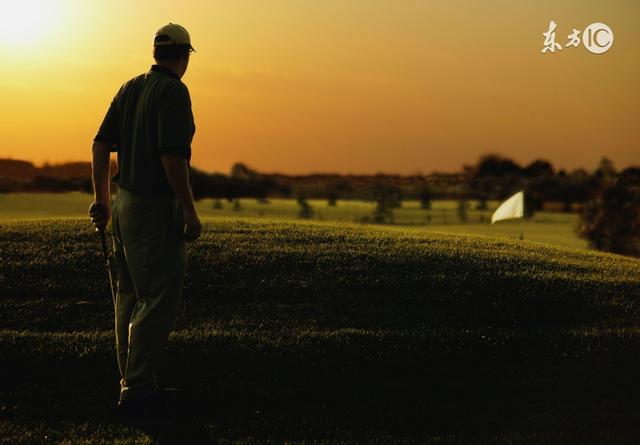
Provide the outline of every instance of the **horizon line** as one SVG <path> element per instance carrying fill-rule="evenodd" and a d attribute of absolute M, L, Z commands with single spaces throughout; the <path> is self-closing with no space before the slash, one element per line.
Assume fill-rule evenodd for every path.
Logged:
<path fill-rule="evenodd" d="M 427 176 L 437 174 L 459 174 L 465 172 L 465 167 L 475 165 L 473 164 L 462 164 L 458 170 L 432 170 L 427 173 L 419 169 L 412 172 L 403 173 L 384 171 L 380 170 L 365 172 L 360 172 L 348 171 L 344 172 L 332 171 L 313 171 L 304 173 L 300 172 L 268 171 L 256 168 L 243 161 L 235 161 L 231 165 L 238 164 L 242 164 L 246 166 L 251 170 L 266 175 L 309 176 L 313 175 L 336 176 L 371 176 L 380 174 L 394 176 Z M 10 157 L 0 157 L 0 161 L 4 160 L 28 162 L 38 169 L 47 166 L 57 166 L 74 163 L 91 163 L 91 159 L 68 159 L 61 161 L 52 161 L 46 160 L 39 162 L 33 160 L 21 158 Z M 579 170 L 591 171 L 597 169 L 598 163 L 590 169 L 583 166 L 568 168 L 558 166 L 548 159 L 540 158 L 535 158 L 527 164 L 521 164 L 512 158 L 496 153 L 486 153 L 479 157 L 475 162 L 487 155 L 497 155 L 511 160 L 523 168 L 529 164 L 537 160 L 542 160 L 551 163 L 556 173 L 562 171 L 569 172 Z M 191 164 L 191 167 L 204 172 L 212 174 L 218 173 L 225 174 L 229 173 L 221 170 L 210 170 Z M 614 163 L 616 170 L 621 171 L 630 167 L 640 167 L 640 162 L 619 166 Z M 611 159 L 606 156 L 603 156 L 599 159 Z"/>

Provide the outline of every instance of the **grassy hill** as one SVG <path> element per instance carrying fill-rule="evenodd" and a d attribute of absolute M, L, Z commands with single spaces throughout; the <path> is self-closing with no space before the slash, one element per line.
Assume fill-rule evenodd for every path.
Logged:
<path fill-rule="evenodd" d="M 639 370 L 640 260 L 531 242 L 346 224 L 218 217 L 206 219 L 204 236 L 190 247 L 190 265 L 181 312 L 169 346 L 164 383 L 178 385 L 198 395 L 192 414 L 203 421 L 220 443 L 313 442 L 324 443 L 636 443 L 640 409 L 636 408 Z M 145 443 L 142 435 L 118 425 L 111 410 L 117 394 L 112 311 L 98 240 L 84 219 L 63 219 L 0 224 L 0 363 L 5 377 L 0 385 L 0 443 L 114 443 Z"/>

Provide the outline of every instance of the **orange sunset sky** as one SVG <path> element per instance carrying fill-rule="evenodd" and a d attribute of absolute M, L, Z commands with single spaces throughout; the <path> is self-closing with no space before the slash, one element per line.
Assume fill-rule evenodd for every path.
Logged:
<path fill-rule="evenodd" d="M 205 170 L 226 172 L 236 160 L 264 172 L 408 173 L 457 170 L 465 163 L 474 163 L 482 153 L 497 152 L 523 163 L 542 157 L 563 168 L 594 168 L 602 156 L 610 157 L 619 168 L 640 163 L 640 127 L 637 123 L 640 104 L 640 1 L 411 0 L 254 0 L 213 1 L 113 0 L 0 0 L 3 23 L 0 29 L 0 136 L 0 156 L 42 162 L 89 160 L 91 142 L 115 92 L 124 81 L 149 69 L 152 63 L 151 49 L 154 30 L 171 21 L 186 26 L 196 49 L 183 80 L 190 89 L 197 130 L 193 142 L 192 164 Z M 556 40 L 564 46 L 573 28 L 582 30 L 593 21 L 606 23 L 616 38 L 610 52 L 594 56 L 582 46 L 541 54 L 550 19 L 558 22 Z"/>

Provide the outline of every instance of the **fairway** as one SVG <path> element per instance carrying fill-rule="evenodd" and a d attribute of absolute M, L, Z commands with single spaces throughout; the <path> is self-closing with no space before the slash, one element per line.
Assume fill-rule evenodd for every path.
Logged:
<path fill-rule="evenodd" d="M 181 386 L 198 396 L 190 413 L 207 425 L 207 432 L 221 443 L 500 443 L 511 444 L 562 443 L 634 443 L 640 412 L 633 394 L 640 390 L 638 361 L 640 260 L 527 241 L 425 232 L 398 227 L 364 226 L 359 224 L 231 217 L 206 217 L 203 238 L 190 246 L 190 262 L 184 298 L 175 332 L 171 335 L 164 384 Z M 0 231 L 3 270 L 0 275 L 2 367 L 0 444 L 74 443 L 146 443 L 138 432 L 119 426 L 111 411 L 118 391 L 109 291 L 96 237 L 85 219 L 57 219 L 45 221 L 3 222 Z"/>
<path fill-rule="evenodd" d="M 577 214 L 542 212 L 536 213 L 532 219 L 524 221 L 504 221 L 493 225 L 489 224 L 492 212 L 499 203 L 489 201 L 489 210 L 474 210 L 477 204 L 475 201 L 469 201 L 468 221 L 461 223 L 457 210 L 458 202 L 451 200 L 433 201 L 431 210 L 421 209 L 419 201 L 403 201 L 402 207 L 395 210 L 395 225 L 412 230 L 449 233 L 479 235 L 515 239 L 519 238 L 521 231 L 528 240 L 575 248 L 587 248 L 587 242 L 577 236 L 575 231 L 579 218 Z M 77 192 L 70 193 L 28 193 L 0 194 L 0 222 L 51 217 L 84 217 L 91 202 L 91 195 Z M 254 199 L 239 199 L 240 208 L 236 209 L 233 203 L 223 200 L 217 200 L 222 208 L 214 208 L 214 199 L 204 199 L 196 203 L 198 213 L 203 216 L 249 217 L 264 219 L 298 219 L 299 207 L 295 199 L 284 199 L 276 198 L 264 203 Z M 350 223 L 361 221 L 363 217 L 371 217 L 376 203 L 363 201 L 338 200 L 337 206 L 329 206 L 326 200 L 308 200 L 314 211 L 312 221 L 330 221 Z"/>

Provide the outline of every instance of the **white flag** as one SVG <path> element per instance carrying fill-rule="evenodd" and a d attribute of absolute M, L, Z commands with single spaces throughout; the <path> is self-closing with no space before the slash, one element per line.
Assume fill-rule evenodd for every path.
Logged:
<path fill-rule="evenodd" d="M 493 214 L 491 223 L 493 224 L 497 221 L 514 218 L 518 218 L 523 217 L 524 211 L 524 192 L 520 191 L 502 203 L 498 208 Z"/>

